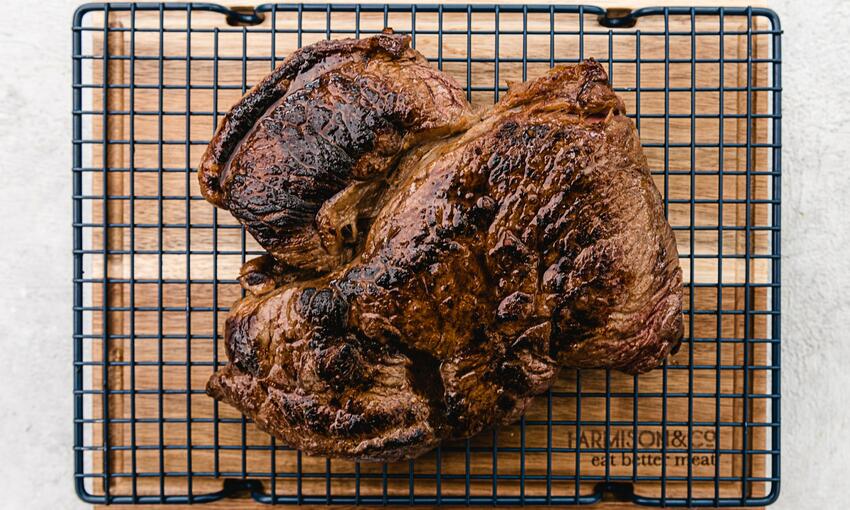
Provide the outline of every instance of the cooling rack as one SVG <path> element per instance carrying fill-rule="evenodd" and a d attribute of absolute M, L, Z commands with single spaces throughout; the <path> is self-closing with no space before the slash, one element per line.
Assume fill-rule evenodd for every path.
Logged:
<path fill-rule="evenodd" d="M 776 14 L 761 8 L 647 8 L 631 11 L 564 5 L 346 5 L 270 4 L 235 10 L 212 4 L 109 3 L 80 6 L 73 19 L 74 434 L 76 491 L 92 503 L 201 503 L 246 494 L 262 504 L 590 504 L 614 499 L 659 506 L 762 506 L 778 496 L 780 459 L 780 298 L 781 31 Z M 229 305 L 242 294 L 235 277 L 241 263 L 261 250 L 229 215 L 221 214 L 200 197 L 194 168 L 219 119 L 248 88 L 298 47 L 326 38 L 363 37 L 388 27 L 411 35 L 413 44 L 438 67 L 456 77 L 475 106 L 491 105 L 513 83 L 538 76 L 551 66 L 593 57 L 602 62 L 640 131 L 642 143 L 676 236 L 685 278 L 685 338 L 681 350 L 661 368 L 640 378 L 604 370 L 564 370 L 557 385 L 539 398 L 520 423 L 488 431 L 468 441 L 447 444 L 416 461 L 390 464 L 363 464 L 305 456 L 256 430 L 249 420 L 204 395 L 205 379 L 225 361 L 221 333 Z"/>

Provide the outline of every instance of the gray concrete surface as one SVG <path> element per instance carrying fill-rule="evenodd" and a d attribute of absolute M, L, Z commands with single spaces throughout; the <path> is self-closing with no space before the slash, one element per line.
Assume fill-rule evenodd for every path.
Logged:
<path fill-rule="evenodd" d="M 850 425 L 850 341 L 848 323 L 850 319 L 850 221 L 850 110 L 847 99 L 850 87 L 850 3 L 837 1 L 807 2 L 784 0 L 771 4 L 781 17 L 785 34 L 783 41 L 783 230 L 782 234 L 783 266 L 782 424 L 782 494 L 775 508 L 788 509 L 848 508 L 844 491 L 850 484 L 850 449 L 846 435 Z"/>
<path fill-rule="evenodd" d="M 4 1 L 0 18 L 0 249 L 0 391 L 0 508 L 86 508 L 72 494 L 71 316 L 70 141 L 70 19 L 75 1 L 45 1 L 36 9 L 31 1 Z M 782 495 L 775 509 L 846 508 L 850 455 L 846 434 L 850 427 L 850 343 L 848 339 L 850 272 L 850 100 L 850 4 L 836 0 L 813 2 L 778 0 L 773 3 L 784 24 L 783 280 L 783 436 Z"/>

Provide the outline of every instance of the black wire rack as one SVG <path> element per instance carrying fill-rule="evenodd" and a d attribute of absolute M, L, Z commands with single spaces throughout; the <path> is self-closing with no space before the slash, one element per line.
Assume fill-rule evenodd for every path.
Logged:
<path fill-rule="evenodd" d="M 631 11 L 569 5 L 359 5 L 264 4 L 252 9 L 230 9 L 214 4 L 97 3 L 80 6 L 73 19 L 74 434 L 76 492 L 92 503 L 202 503 L 247 493 L 257 502 L 284 504 L 589 504 L 615 499 L 656 506 L 762 506 L 778 498 L 780 470 L 780 295 L 781 31 L 776 13 L 762 8 L 654 7 Z M 507 82 L 526 80 L 555 65 L 593 57 L 602 62 L 634 119 L 679 246 L 686 283 L 686 335 L 682 349 L 661 368 L 640 378 L 604 370 L 565 370 L 559 382 L 515 425 L 490 431 L 465 442 L 447 444 L 415 461 L 383 465 L 310 458 L 257 431 L 248 419 L 205 396 L 203 382 L 225 361 L 220 341 L 227 305 L 241 295 L 235 276 L 241 263 L 261 251 L 233 219 L 204 202 L 196 185 L 195 166 L 219 119 L 246 90 L 296 48 L 320 39 L 368 36 L 388 26 L 412 36 L 412 43 L 438 67 L 458 78 L 474 105 L 493 104 L 507 89 Z"/>

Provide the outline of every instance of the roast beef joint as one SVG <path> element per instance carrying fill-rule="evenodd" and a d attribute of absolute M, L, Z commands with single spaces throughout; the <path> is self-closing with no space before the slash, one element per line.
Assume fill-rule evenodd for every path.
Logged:
<path fill-rule="evenodd" d="M 244 96 L 221 122 L 199 165 L 200 190 L 209 202 L 230 212 L 268 253 L 243 265 L 239 279 L 248 294 L 232 306 L 224 331 L 228 364 L 214 373 L 206 388 L 209 395 L 240 410 L 265 431 L 309 454 L 361 460 L 387 461 L 415 458 L 446 440 L 467 438 L 487 428 L 519 419 L 534 397 L 553 385 L 561 367 L 606 367 L 637 375 L 655 368 L 678 346 L 682 336 L 682 277 L 675 240 L 633 125 L 601 66 L 593 60 L 554 68 L 536 80 L 514 85 L 490 110 L 473 111 L 455 80 L 430 66 L 406 36 L 384 33 L 367 39 L 324 41 L 298 50 Z"/>

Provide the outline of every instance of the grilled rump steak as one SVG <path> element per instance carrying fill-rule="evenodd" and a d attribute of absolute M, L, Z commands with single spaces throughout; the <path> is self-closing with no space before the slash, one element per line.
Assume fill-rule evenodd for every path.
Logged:
<path fill-rule="evenodd" d="M 250 294 L 235 304 L 224 328 L 229 364 L 211 377 L 207 393 L 240 409 L 266 431 L 308 453 L 366 460 L 412 459 L 446 439 L 469 437 L 490 426 L 518 419 L 533 397 L 552 385 L 560 367 L 610 367 L 637 374 L 654 368 L 678 345 L 682 335 L 681 276 L 675 242 L 633 126 L 600 65 L 592 61 L 555 68 L 537 80 L 514 86 L 495 107 L 474 118 L 457 83 L 435 70 L 399 36 L 386 34 L 359 41 L 331 41 L 300 50 L 238 103 L 219 128 L 200 166 L 201 187 L 208 200 L 231 211 L 270 253 L 245 264 L 239 279 Z"/>

